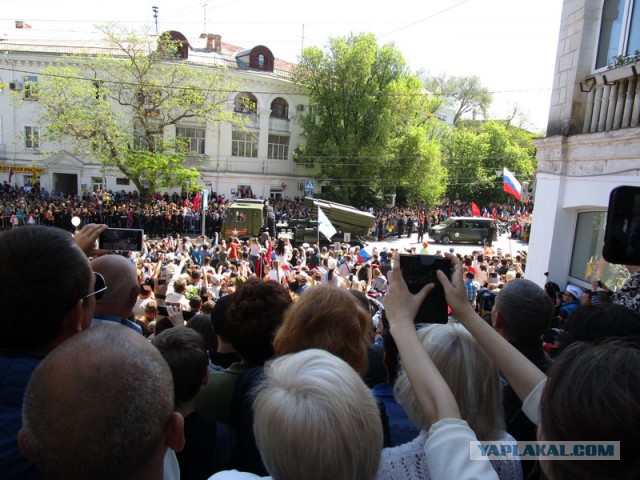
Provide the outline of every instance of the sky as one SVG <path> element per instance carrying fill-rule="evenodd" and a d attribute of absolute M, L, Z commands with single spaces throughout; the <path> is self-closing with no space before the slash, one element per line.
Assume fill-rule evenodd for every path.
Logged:
<path fill-rule="evenodd" d="M 323 49 L 329 38 L 361 33 L 373 33 L 380 44 L 393 43 L 401 53 L 412 72 L 422 71 L 432 75 L 464 76 L 476 75 L 494 95 L 489 119 L 505 118 L 516 106 L 528 119 L 524 126 L 539 133 L 546 129 L 553 78 L 562 4 L 562 0 L 539 0 L 535 2 L 520 0 L 366 0 L 325 0 L 320 3 L 295 0 L 207 0 L 178 2 L 165 0 L 83 0 L 31 0 L 27 2 L 0 0 L 0 34 L 15 28 L 15 20 L 23 20 L 42 33 L 58 36 L 65 32 L 95 31 L 95 26 L 107 22 L 118 22 L 142 29 L 146 26 L 155 29 L 152 7 L 158 6 L 158 31 L 178 30 L 189 38 L 204 33 L 220 34 L 224 42 L 247 48 L 265 44 L 277 58 L 296 63 L 303 47 L 316 46 Z"/>

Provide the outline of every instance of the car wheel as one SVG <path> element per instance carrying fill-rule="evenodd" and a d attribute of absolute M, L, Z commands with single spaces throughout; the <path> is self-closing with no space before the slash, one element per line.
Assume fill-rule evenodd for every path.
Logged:
<path fill-rule="evenodd" d="M 441 242 L 446 245 L 452 242 L 449 236 L 446 235 L 441 238 Z"/>
<path fill-rule="evenodd" d="M 488 237 L 484 237 L 481 239 L 481 243 L 483 246 L 488 244 L 489 242 Z"/>

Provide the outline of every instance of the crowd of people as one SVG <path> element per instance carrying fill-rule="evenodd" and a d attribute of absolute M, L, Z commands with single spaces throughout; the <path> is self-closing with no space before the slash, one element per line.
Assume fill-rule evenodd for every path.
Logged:
<path fill-rule="evenodd" d="M 87 224 L 73 236 L 62 229 L 35 225 L 0 232 L 0 300 L 4 308 L 0 323 L 0 466 L 4 479 L 42 478 L 325 479 L 503 478 L 633 478 L 637 477 L 638 405 L 640 363 L 637 268 L 620 292 L 588 295 L 592 305 L 581 305 L 574 286 L 566 286 L 561 303 L 552 284 L 546 290 L 526 279 L 526 254 L 511 256 L 481 250 L 467 256 L 444 254 L 451 267 L 450 277 L 438 270 L 437 279 L 451 311 L 448 324 L 414 325 L 414 319 L 425 297 L 436 294 L 432 283 L 411 294 L 403 278 L 397 250 L 367 251 L 357 247 L 305 245 L 295 248 L 286 240 L 262 235 L 243 243 L 234 237 L 214 245 L 208 237 L 147 239 L 141 253 L 123 255 L 94 249 L 96 240 L 107 225 Z M 548 441 L 620 441 L 620 459 L 538 461 L 535 457 L 471 459 L 469 446 L 472 441 L 533 442 L 538 438 Z M 566 332 L 553 339 L 554 351 L 545 348 L 549 328 Z M 31 307 L 35 300 L 47 310 Z"/>
<path fill-rule="evenodd" d="M 58 193 L 12 186 L 5 181 L 0 192 L 0 230 L 25 225 L 46 225 L 72 230 L 71 219 L 76 216 L 80 218 L 82 224 L 94 223 L 105 224 L 113 228 L 142 228 L 152 238 L 160 238 L 175 234 L 196 235 L 202 232 L 202 220 L 205 222 L 205 233 L 209 238 L 219 237 L 228 206 L 232 201 L 252 195 L 250 191 L 243 192 L 241 197 L 227 198 L 212 191 L 208 197 L 207 209 L 203 210 L 195 194 L 156 193 L 149 204 L 141 205 L 137 192 L 87 191 L 78 196 L 65 196 Z M 470 202 L 445 202 L 432 209 L 417 205 L 410 207 L 386 207 L 368 210 L 377 217 L 370 237 L 382 240 L 387 237 L 418 234 L 418 241 L 422 242 L 430 227 L 452 216 L 470 216 L 477 215 L 494 218 L 513 238 L 528 242 L 532 218 L 532 205 L 489 204 L 474 212 Z M 311 213 L 303 207 L 300 197 L 289 199 L 269 199 L 277 223 L 281 223 L 293 219 L 307 219 Z"/>

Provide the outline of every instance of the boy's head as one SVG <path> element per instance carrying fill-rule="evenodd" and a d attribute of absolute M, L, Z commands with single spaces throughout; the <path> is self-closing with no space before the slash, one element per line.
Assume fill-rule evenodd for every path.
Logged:
<path fill-rule="evenodd" d="M 208 373 L 208 356 L 204 338 L 196 331 L 190 328 L 171 328 L 163 331 L 151 342 L 160 352 L 169 366 L 173 377 L 176 409 L 180 409 L 185 403 L 191 400 L 196 396 Z"/>

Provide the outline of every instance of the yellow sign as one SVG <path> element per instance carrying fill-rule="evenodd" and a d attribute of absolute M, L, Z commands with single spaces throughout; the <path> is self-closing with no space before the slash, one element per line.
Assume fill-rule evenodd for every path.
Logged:
<path fill-rule="evenodd" d="M 14 173 L 22 173 L 35 174 L 40 175 L 44 173 L 44 168 L 40 167 L 33 167 L 10 165 L 0 165 L 0 172 L 8 172 L 12 168 Z"/>

